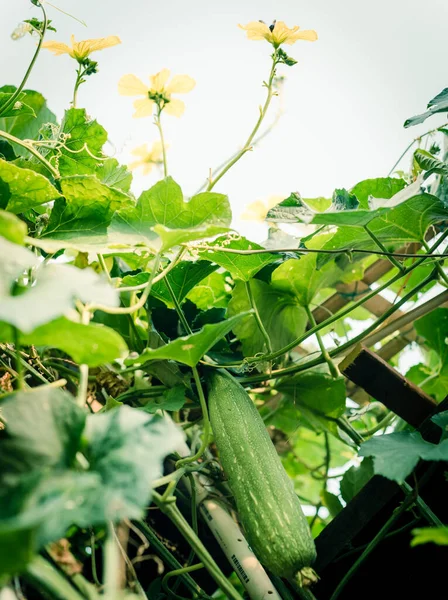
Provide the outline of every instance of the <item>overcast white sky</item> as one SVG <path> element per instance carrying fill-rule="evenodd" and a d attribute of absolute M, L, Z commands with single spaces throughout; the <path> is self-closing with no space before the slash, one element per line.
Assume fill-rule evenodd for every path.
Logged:
<path fill-rule="evenodd" d="M 132 72 L 144 79 L 167 66 L 175 74 L 189 74 L 198 81 L 195 90 L 183 98 L 188 106 L 182 118 L 164 116 L 165 135 L 169 144 L 169 171 L 190 196 L 207 176 L 209 167 L 216 166 L 243 144 L 253 126 L 266 93 L 261 84 L 270 71 L 270 46 L 265 42 L 250 42 L 236 24 L 261 19 L 269 23 L 274 19 L 318 31 L 318 42 L 298 42 L 286 50 L 300 62 L 293 68 L 281 67 L 279 71 L 287 76 L 284 101 L 285 113 L 273 132 L 222 180 L 215 190 L 228 193 L 237 214 L 246 203 L 299 190 L 303 197 L 329 196 L 335 187 L 350 187 L 363 178 L 385 176 L 408 142 L 419 134 L 443 122 L 438 116 L 419 127 L 403 130 L 404 119 L 424 110 L 428 101 L 448 84 L 446 66 L 446 24 L 448 20 L 448 1 L 442 0 L 379 0 L 372 2 L 356 0 L 199 0 L 126 0 L 53 0 L 60 8 L 87 22 L 87 28 L 48 6 L 48 12 L 58 30 L 46 38 L 67 42 L 72 32 L 78 40 L 114 35 L 121 36 L 122 45 L 96 53 L 91 57 L 99 61 L 100 71 L 80 89 L 79 103 L 108 130 L 112 142 L 123 159 L 129 159 L 129 150 L 139 144 L 157 140 L 157 132 L 150 118 L 132 120 L 132 99 L 118 96 L 117 81 L 124 74 Z M 40 13 L 28 0 L 0 0 L 2 19 L 0 23 L 0 69 L 2 84 L 18 84 L 36 44 L 30 37 L 13 42 L 9 34 L 20 21 Z M 56 57 L 44 50 L 26 86 L 41 91 L 59 117 L 70 102 L 74 78 L 74 62 L 67 56 Z M 136 178 L 135 192 L 148 187 L 157 180 L 157 173 Z M 274 100 L 271 120 L 277 109 Z"/>

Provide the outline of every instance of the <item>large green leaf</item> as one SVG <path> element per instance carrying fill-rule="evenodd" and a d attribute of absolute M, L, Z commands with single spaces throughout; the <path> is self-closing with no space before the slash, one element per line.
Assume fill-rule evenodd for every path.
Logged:
<path fill-rule="evenodd" d="M 369 228 L 384 246 L 391 247 L 413 241 L 422 241 L 429 226 L 447 219 L 448 211 L 437 197 L 427 194 L 420 194 L 392 208 L 384 215 L 371 222 Z M 322 247 L 323 250 L 345 249 L 349 250 L 358 249 L 372 250 L 378 249 L 375 243 L 367 233 L 363 227 L 353 227 L 341 226 L 337 231 Z M 320 268 L 333 257 L 323 253 L 318 256 L 317 267 Z"/>
<path fill-rule="evenodd" d="M 277 289 L 261 280 L 254 279 L 247 283 L 251 288 L 254 302 L 270 340 L 273 351 L 278 350 L 291 342 L 305 331 L 307 317 L 304 309 L 300 306 L 294 297 Z M 245 283 L 239 280 L 233 289 L 232 298 L 228 306 L 228 314 L 232 317 L 246 313 L 239 323 L 234 326 L 233 330 L 241 342 L 245 356 L 254 356 L 259 353 L 267 353 L 265 340 L 261 332 L 254 314 L 246 314 L 252 308 L 249 299 Z"/>
<path fill-rule="evenodd" d="M 421 169 L 426 171 L 423 178 L 425 180 L 434 174 L 444 175 L 443 176 L 448 178 L 448 164 L 438 159 L 425 150 L 419 149 L 414 152 L 414 159 Z"/>
<path fill-rule="evenodd" d="M 132 173 L 128 171 L 126 165 L 120 165 L 116 159 L 112 158 L 107 158 L 101 167 L 96 168 L 95 173 L 96 177 L 103 183 L 108 186 L 116 188 L 124 192 L 129 192 L 132 181 Z"/>
<path fill-rule="evenodd" d="M 216 324 L 210 324 L 206 325 L 198 332 L 187 336 L 181 337 L 167 344 L 156 349 L 147 348 L 139 357 L 133 358 L 129 358 L 125 361 L 127 365 L 139 364 L 143 364 L 148 361 L 164 359 L 169 360 L 174 360 L 192 367 L 196 366 L 200 360 L 208 350 L 214 346 L 221 338 L 234 329 L 238 322 L 248 314 L 243 313 Z"/>
<path fill-rule="evenodd" d="M 358 183 L 349 191 L 357 197 L 361 209 L 369 209 L 369 201 L 372 197 L 378 199 L 391 199 L 396 194 L 406 187 L 406 183 L 403 179 L 387 177 L 385 178 L 377 178 L 364 180 Z"/>
<path fill-rule="evenodd" d="M 47 178 L 29 169 L 24 169 L 17 166 L 0 158 L 0 208 L 7 208 L 8 212 L 19 213 L 59 198 L 60 194 Z"/>
<path fill-rule="evenodd" d="M 429 102 L 427 106 L 428 110 L 423 113 L 410 118 L 405 121 L 404 127 L 408 127 L 423 123 L 427 118 L 435 114 L 442 112 L 448 112 L 448 88 L 446 88 L 431 100 Z"/>
<path fill-rule="evenodd" d="M 4 430 L 0 432 L 0 479 L 3 485 L 7 485 L 8 474 L 19 475 L 51 467 L 68 468 L 72 466 L 79 447 L 87 413 L 77 405 L 73 397 L 59 389 L 42 386 L 29 391 L 10 394 L 0 402 L 1 410 L 1 418 L 5 426 Z"/>
<path fill-rule="evenodd" d="M 11 213 L 0 209 L 0 235 L 7 240 L 16 244 L 24 244 L 24 239 L 27 233 L 27 229 L 26 224 L 17 217 Z"/>
<path fill-rule="evenodd" d="M 272 274 L 272 284 L 273 288 L 294 295 L 301 306 L 308 306 L 312 303 L 313 299 L 319 290 L 332 284 L 341 276 L 341 271 L 334 262 L 327 264 L 318 270 L 318 266 L 319 255 L 316 253 L 311 253 L 296 259 L 290 259 L 280 265 Z M 314 249 L 325 248 L 332 239 L 331 233 L 314 237 L 309 243 L 309 247 Z"/>
<path fill-rule="evenodd" d="M 328 415 L 336 418 L 340 416 L 344 413 L 346 396 L 344 378 L 333 379 L 329 374 L 319 371 L 306 371 L 284 379 L 280 379 L 276 386 L 279 391 L 288 395 L 294 404 L 300 408 L 305 407 L 319 415 Z"/>
<path fill-rule="evenodd" d="M 231 212 L 228 199 L 225 195 L 209 192 L 205 192 L 192 197 L 188 202 L 184 201 L 180 186 L 171 177 L 167 177 L 148 190 L 142 193 L 138 200 L 136 207 L 119 211 L 112 221 L 109 231 L 111 241 L 118 244 L 141 245 L 147 245 L 155 250 L 161 248 L 165 250 L 184 242 L 213 236 L 226 230 L 231 220 Z"/>
<path fill-rule="evenodd" d="M 125 356 L 127 352 L 127 347 L 123 339 L 117 332 L 110 328 L 96 323 L 92 323 L 88 325 L 71 321 L 64 317 L 60 317 L 35 329 L 27 334 L 20 334 L 20 343 L 25 346 L 30 345 L 57 348 L 62 350 L 71 356 L 74 361 L 81 364 L 86 364 L 91 367 L 96 367 Z M 0 341 L 14 343 L 15 337 L 13 329 L 5 323 L 0 322 Z"/>
<path fill-rule="evenodd" d="M 13 93 L 8 93 L 0 92 L 0 114 L 2 114 L 2 119 L 11 118 L 15 119 L 15 118 L 23 116 L 29 116 L 36 117 L 35 113 L 31 106 L 28 105 L 23 101 L 25 97 L 25 93 L 22 92 L 16 99 L 10 107 L 3 112 L 3 108 L 10 101 L 13 96 Z"/>
<path fill-rule="evenodd" d="M 170 286 L 176 299 L 181 302 L 193 288 L 205 278 L 216 270 L 216 266 L 209 263 L 208 261 L 201 260 L 196 262 L 182 261 L 173 268 L 164 279 L 154 284 L 151 289 L 151 295 L 160 299 L 170 308 L 174 308 L 175 306 L 167 286 L 167 282 Z M 127 286 L 125 277 L 123 284 Z"/>
<path fill-rule="evenodd" d="M 38 258 L 28 249 L 10 241 L 4 237 L 0 237 L 0 255 L 2 259 L 0 262 L 0 299 L 4 296 L 8 296 L 11 291 L 11 287 L 15 280 L 21 276 L 24 271 L 32 267 L 36 267 L 39 263 Z"/>
<path fill-rule="evenodd" d="M 101 168 L 106 157 L 102 154 L 102 148 L 107 140 L 107 133 L 103 127 L 87 116 L 85 109 L 71 108 L 65 112 L 64 118 L 56 135 L 59 140 L 63 140 L 63 145 L 49 153 L 48 158 L 54 157 L 57 162 L 60 174 L 64 176 L 87 174 L 93 174 L 97 168 Z"/>
<path fill-rule="evenodd" d="M 448 461 L 448 438 L 436 445 L 425 441 L 419 432 L 412 432 L 398 432 L 371 438 L 362 444 L 359 452 L 360 456 L 373 456 L 375 473 L 400 483 L 404 482 L 406 478 L 413 470 L 420 459 L 430 461 Z"/>
<path fill-rule="evenodd" d="M 40 268 L 37 273 L 37 281 L 33 286 L 17 296 L 11 296 L 6 293 L 1 299 L 0 306 L 0 320 L 10 324 L 26 334 L 31 332 L 38 327 L 65 314 L 74 307 L 76 298 L 84 302 L 94 302 L 111 306 L 117 306 L 119 302 L 118 293 L 110 284 L 91 269 L 79 269 L 70 265 L 57 264 L 53 263 Z M 16 246 L 19 253 L 26 249 Z"/>
<path fill-rule="evenodd" d="M 168 454 L 174 451 L 184 439 L 183 433 L 170 420 L 148 414 L 143 411 L 124 406 L 103 413 L 88 416 L 84 436 L 87 446 L 85 453 L 90 465 L 90 470 L 100 475 L 101 485 L 84 510 L 84 524 L 103 522 L 109 520 L 118 521 L 124 519 L 140 518 L 151 500 L 151 482 L 162 474 L 163 459 Z"/>
<path fill-rule="evenodd" d="M 263 247 L 242 237 L 234 240 L 224 236 L 214 241 L 207 244 L 215 249 L 211 250 L 205 250 L 200 252 L 200 256 L 204 259 L 214 262 L 227 270 L 236 278 L 244 281 L 248 281 L 259 271 L 265 266 L 278 259 L 274 254 L 267 254 L 241 255 L 220 251 L 219 248 L 225 248 L 237 250 L 257 250 Z"/>
<path fill-rule="evenodd" d="M 37 139 L 39 131 L 43 125 L 48 123 L 52 124 L 56 123 L 56 117 L 47 107 L 45 98 L 38 92 L 30 90 L 25 90 L 22 101 L 32 108 L 34 114 L 23 114 L 14 119 L 8 119 L 0 118 L 0 129 L 9 133 L 20 139 Z M 13 144 L 14 151 L 18 155 L 29 156 L 29 152 L 21 146 Z M 0 90 L 3 93 L 12 93 L 18 89 L 14 86 L 3 86 Z"/>
<path fill-rule="evenodd" d="M 133 200 L 126 194 L 117 189 L 108 186 L 102 183 L 93 175 L 76 175 L 61 179 L 61 189 L 64 197 L 56 201 L 51 214 L 49 222 L 41 237 L 46 242 L 61 242 L 61 247 L 75 247 L 81 250 L 97 245 L 107 245 L 107 228 L 115 212 L 120 209 L 133 206 Z"/>

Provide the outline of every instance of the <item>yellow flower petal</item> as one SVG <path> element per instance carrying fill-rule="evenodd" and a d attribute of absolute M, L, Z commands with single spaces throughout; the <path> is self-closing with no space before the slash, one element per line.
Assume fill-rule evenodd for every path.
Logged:
<path fill-rule="evenodd" d="M 120 94 L 124 96 L 147 95 L 149 89 L 139 78 L 132 74 L 129 74 L 122 76 L 118 83 L 118 90 Z"/>
<path fill-rule="evenodd" d="M 171 82 L 167 85 L 165 89 L 169 94 L 176 93 L 188 93 L 194 88 L 196 84 L 195 80 L 190 77 L 186 75 L 177 75 L 172 78 Z"/>
<path fill-rule="evenodd" d="M 161 71 L 155 75 L 150 76 L 151 86 L 151 90 L 158 92 L 163 92 L 166 83 L 168 79 L 170 74 L 170 70 L 165 68 Z"/>
<path fill-rule="evenodd" d="M 300 40 L 313 41 L 317 40 L 317 33 L 312 30 L 301 30 L 297 25 L 290 30 L 283 21 L 278 21 L 275 25 L 272 35 L 274 43 L 279 45 L 284 44 L 291 45 Z"/>
<path fill-rule="evenodd" d="M 184 112 L 185 108 L 185 104 L 181 100 L 175 99 L 171 99 L 169 103 L 164 106 L 164 112 L 168 114 L 173 116 L 180 117 Z"/>
<path fill-rule="evenodd" d="M 239 24 L 238 27 L 239 27 L 247 32 L 247 38 L 251 40 L 258 40 L 267 39 L 271 34 L 270 30 L 267 24 L 263 23 L 259 21 L 254 21 L 249 23 L 245 26 Z"/>
<path fill-rule="evenodd" d="M 73 57 L 72 50 L 68 45 L 61 42 L 53 41 L 47 41 L 42 43 L 42 48 L 48 49 L 50 51 L 55 55 L 69 54 Z"/>
<path fill-rule="evenodd" d="M 135 156 L 145 157 L 148 153 L 148 145 L 146 144 L 140 145 L 142 146 L 137 147 L 131 151 L 131 154 Z"/>
<path fill-rule="evenodd" d="M 133 115 L 133 118 L 139 118 L 149 116 L 153 114 L 154 102 L 148 98 L 139 99 L 135 100 L 133 104 L 136 111 Z"/>
<path fill-rule="evenodd" d="M 114 46 L 121 43 L 120 37 L 116 36 L 110 36 L 102 38 L 94 39 L 90 39 L 78 42 L 74 42 L 74 36 L 72 36 L 72 44 L 74 53 L 77 58 L 84 58 L 88 56 L 92 53 L 106 48 Z"/>

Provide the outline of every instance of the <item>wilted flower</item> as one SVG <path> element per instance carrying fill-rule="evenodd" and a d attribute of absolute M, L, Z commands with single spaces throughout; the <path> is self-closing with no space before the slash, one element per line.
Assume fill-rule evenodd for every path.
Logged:
<path fill-rule="evenodd" d="M 191 91 L 196 85 L 195 80 L 186 75 L 176 75 L 172 78 L 170 83 L 167 83 L 171 72 L 167 69 L 164 69 L 158 73 L 149 77 L 151 84 L 148 88 L 139 78 L 132 74 L 124 75 L 120 80 L 118 84 L 118 88 L 120 95 L 129 96 L 143 95 L 144 97 L 134 101 L 134 106 L 136 110 L 133 116 L 137 118 L 153 115 L 154 104 L 158 106 L 160 110 L 164 110 L 168 114 L 178 117 L 182 115 L 185 109 L 185 105 L 181 100 L 170 97 L 174 93 L 186 93 Z"/>
<path fill-rule="evenodd" d="M 109 36 L 104 38 L 92 39 L 76 42 L 73 34 L 71 37 L 71 46 L 61 42 L 53 41 L 43 42 L 42 47 L 50 50 L 53 54 L 58 55 L 67 54 L 81 63 L 92 53 L 121 43 L 119 36 Z"/>
<path fill-rule="evenodd" d="M 265 39 L 276 48 L 283 44 L 291 45 L 300 40 L 313 41 L 317 40 L 317 33 L 313 30 L 300 30 L 299 26 L 295 26 L 290 30 L 283 21 L 275 21 L 269 26 L 262 21 L 253 21 L 244 26 L 240 25 L 238 26 L 247 32 L 247 37 L 251 40 L 260 40 Z"/>
<path fill-rule="evenodd" d="M 147 144 L 144 144 L 131 151 L 132 155 L 139 157 L 138 160 L 134 161 L 129 164 L 129 168 L 132 170 L 143 166 L 143 175 L 149 174 L 155 165 L 162 164 L 163 148 L 161 142 L 155 141 L 150 150 Z"/>

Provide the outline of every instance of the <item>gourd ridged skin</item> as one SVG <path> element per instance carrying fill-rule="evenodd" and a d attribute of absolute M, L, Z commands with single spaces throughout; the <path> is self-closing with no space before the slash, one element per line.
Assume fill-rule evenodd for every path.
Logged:
<path fill-rule="evenodd" d="M 293 486 L 272 443 L 263 421 L 248 394 L 232 376 L 224 371 L 214 371 L 207 376 L 210 419 L 222 465 L 235 499 L 240 519 L 250 545 L 262 564 L 275 575 L 288 578 L 294 577 L 302 568 L 311 566 L 316 558 L 315 547 L 308 524 Z"/>

